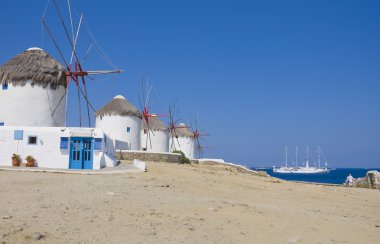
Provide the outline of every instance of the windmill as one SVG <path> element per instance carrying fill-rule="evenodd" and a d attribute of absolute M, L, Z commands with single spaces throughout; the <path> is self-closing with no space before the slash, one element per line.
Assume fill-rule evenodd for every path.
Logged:
<path fill-rule="evenodd" d="M 146 85 L 144 82 L 144 77 L 142 77 L 142 95 L 138 94 L 138 98 L 142 116 L 141 124 L 142 122 L 142 127 L 144 130 L 144 134 L 146 134 L 146 142 L 145 149 L 149 148 L 148 147 L 148 142 L 151 150 L 152 148 L 152 144 L 151 135 L 155 136 L 155 134 L 151 127 L 151 126 L 150 122 L 152 118 L 168 117 L 170 115 L 164 114 L 159 114 L 151 113 L 151 107 L 149 103 L 149 97 L 153 88 L 152 84 L 149 87 L 149 80 L 147 76 L 146 81 Z M 145 91 L 146 89 L 146 93 L 145 95 Z"/>
<path fill-rule="evenodd" d="M 177 150 L 175 141 L 177 141 L 178 146 L 180 149 L 181 145 L 179 139 L 178 140 L 179 136 L 177 130 L 182 129 L 189 129 L 189 127 L 183 124 L 179 125 L 178 124 L 180 120 L 181 119 L 176 119 L 177 110 L 176 109 L 176 104 L 175 102 L 173 106 L 169 106 L 169 123 L 168 128 L 170 133 L 171 139 L 170 151 L 175 151 Z"/>
<path fill-rule="evenodd" d="M 83 97 L 86 103 L 88 120 L 88 126 L 91 127 L 90 108 L 95 112 L 94 108 L 91 104 L 88 97 L 87 85 L 85 77 L 92 79 L 91 75 L 107 74 L 111 74 L 120 73 L 124 71 L 116 69 L 114 70 L 99 70 L 93 71 L 83 70 L 82 63 L 79 58 L 76 47 L 79 33 L 81 25 L 84 19 L 83 14 L 81 14 L 76 33 L 74 37 L 74 30 L 71 9 L 70 0 L 67 0 L 70 19 L 71 28 L 72 32 L 72 36 L 70 36 L 67 26 L 65 22 L 61 11 L 58 4 L 57 0 L 53 0 L 54 6 L 56 10 L 58 16 L 71 50 L 71 57 L 69 63 L 63 54 L 62 49 L 54 37 L 48 26 L 45 16 L 47 8 L 51 0 L 49 0 L 44 13 L 41 20 L 43 26 L 58 52 L 60 57 L 66 67 L 62 70 L 59 70 L 65 75 L 66 79 L 66 91 L 60 99 L 56 107 L 52 111 L 52 117 L 56 110 L 61 103 L 65 96 L 67 98 L 68 88 L 71 81 L 72 81 L 76 84 L 78 99 L 79 123 L 80 127 L 82 127 L 81 96 Z"/>
<path fill-rule="evenodd" d="M 191 118 L 190 119 L 190 126 L 193 137 L 192 143 L 193 149 L 198 158 L 200 158 L 204 155 L 203 154 L 204 149 L 209 148 L 211 147 L 206 146 L 202 146 L 204 145 L 200 142 L 206 143 L 206 141 L 205 137 L 210 136 L 208 133 L 201 132 L 201 131 L 199 128 L 198 115 L 194 120 L 194 127 Z"/>

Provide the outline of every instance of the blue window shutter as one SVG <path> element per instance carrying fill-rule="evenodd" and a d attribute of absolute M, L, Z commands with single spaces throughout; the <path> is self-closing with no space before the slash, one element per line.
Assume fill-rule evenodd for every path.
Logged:
<path fill-rule="evenodd" d="M 14 133 L 14 140 L 23 140 L 23 130 L 15 130 Z"/>
<path fill-rule="evenodd" d="M 4 122 L 0 122 L 0 126 L 5 126 L 5 123 Z"/>
<path fill-rule="evenodd" d="M 7 82 L 2 84 L 2 89 L 4 90 L 8 90 L 8 83 Z"/>
<path fill-rule="evenodd" d="M 64 150 L 69 148 L 69 138 L 67 137 L 61 137 L 60 142 L 60 149 L 63 149 Z"/>
<path fill-rule="evenodd" d="M 94 150 L 98 150 L 98 151 L 102 150 L 102 138 L 95 138 L 94 149 Z"/>
<path fill-rule="evenodd" d="M 131 127 L 127 127 L 127 133 L 130 133 L 131 129 Z"/>

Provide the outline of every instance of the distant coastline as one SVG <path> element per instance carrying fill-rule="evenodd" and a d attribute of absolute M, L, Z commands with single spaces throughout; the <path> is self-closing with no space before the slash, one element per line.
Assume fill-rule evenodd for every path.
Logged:
<path fill-rule="evenodd" d="M 354 178 L 359 178 L 365 176 L 367 171 L 376 170 L 380 171 L 380 168 L 334 168 L 330 173 L 326 174 L 305 175 L 289 174 L 279 174 L 273 172 L 272 168 L 268 167 L 250 167 L 250 169 L 255 170 L 262 170 L 267 172 L 271 176 L 281 179 L 296 182 L 318 183 L 323 184 L 329 184 L 340 185 L 344 183 L 346 178 L 348 174 L 352 174 Z"/>

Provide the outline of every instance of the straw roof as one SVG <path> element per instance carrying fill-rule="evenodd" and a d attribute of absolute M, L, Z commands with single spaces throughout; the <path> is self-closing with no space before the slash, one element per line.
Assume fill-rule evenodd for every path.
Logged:
<path fill-rule="evenodd" d="M 194 134 L 187 128 L 177 128 L 175 131 L 177 136 L 180 137 L 194 137 Z M 186 125 L 182 123 L 177 126 L 186 126 Z"/>
<path fill-rule="evenodd" d="M 149 118 L 149 125 L 151 130 L 156 131 L 168 131 L 168 127 L 157 117 L 153 117 Z M 143 120 L 143 128 L 144 130 L 147 129 L 147 125 L 145 120 Z"/>
<path fill-rule="evenodd" d="M 43 50 L 38 48 L 30 48 L 10 60 L 6 63 L 0 66 L 0 83 L 3 84 L 8 82 L 15 86 L 24 86 L 28 81 L 32 81 L 32 85 L 35 85 L 45 87 L 50 86 L 50 88 L 55 89 L 61 86 L 66 87 L 66 77 L 64 73 L 64 66 Z"/>
<path fill-rule="evenodd" d="M 142 116 L 140 112 L 130 103 L 123 97 L 123 96 L 119 95 L 115 97 L 112 100 L 95 113 L 97 117 L 99 116 L 102 117 L 107 115 L 112 116 L 110 115 L 129 116 L 133 116 L 137 117 L 142 118 Z"/>

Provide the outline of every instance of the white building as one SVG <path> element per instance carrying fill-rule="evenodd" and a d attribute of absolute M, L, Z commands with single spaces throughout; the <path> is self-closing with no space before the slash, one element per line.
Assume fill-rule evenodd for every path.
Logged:
<path fill-rule="evenodd" d="M 31 156 L 35 158 L 37 167 L 63 169 L 99 169 L 105 167 L 114 167 L 116 163 L 115 156 L 115 152 L 111 140 L 104 135 L 102 129 L 90 128 L 40 127 L 18 126 L 4 126 L 0 128 L 0 166 L 12 166 L 12 155 L 16 154 L 20 155 L 24 163 L 27 156 Z"/>
<path fill-rule="evenodd" d="M 15 57 L 6 63 L 0 66 L 0 126 L 53 126 L 65 126 L 65 109 L 66 99 L 65 95 L 66 87 L 66 80 L 64 72 L 64 67 L 45 51 L 38 48 L 30 48 Z"/>
<path fill-rule="evenodd" d="M 150 130 L 149 130 L 145 120 L 143 120 L 143 128 L 141 131 L 141 147 L 143 151 L 154 152 L 169 152 L 169 141 L 170 133 L 168 128 L 160 119 L 156 117 L 153 117 L 149 119 L 149 126 Z"/>
<path fill-rule="evenodd" d="M 101 128 L 108 137 L 112 139 L 116 150 L 140 150 L 141 117 L 142 117 L 141 113 L 120 94 L 112 99 L 113 100 L 96 112 L 96 128 Z"/>
<path fill-rule="evenodd" d="M 115 167 L 115 150 L 111 140 L 105 135 L 101 129 L 89 128 L 65 128 L 66 78 L 63 66 L 47 53 L 39 48 L 31 48 L 15 57 L 0 67 L 0 166 L 12 166 L 12 154 L 19 154 L 24 160 L 28 156 L 35 158 L 37 167 L 66 169 L 99 169 L 103 167 Z"/>
<path fill-rule="evenodd" d="M 185 155 L 187 158 L 194 159 L 195 155 L 195 149 L 194 136 L 192 132 L 189 129 L 185 128 L 177 128 L 173 134 L 172 132 L 171 138 L 170 136 L 169 143 L 170 151 L 172 152 L 176 150 L 178 151 L 182 151 Z M 186 127 L 186 125 L 182 123 L 178 125 L 180 126 L 178 127 Z"/>

